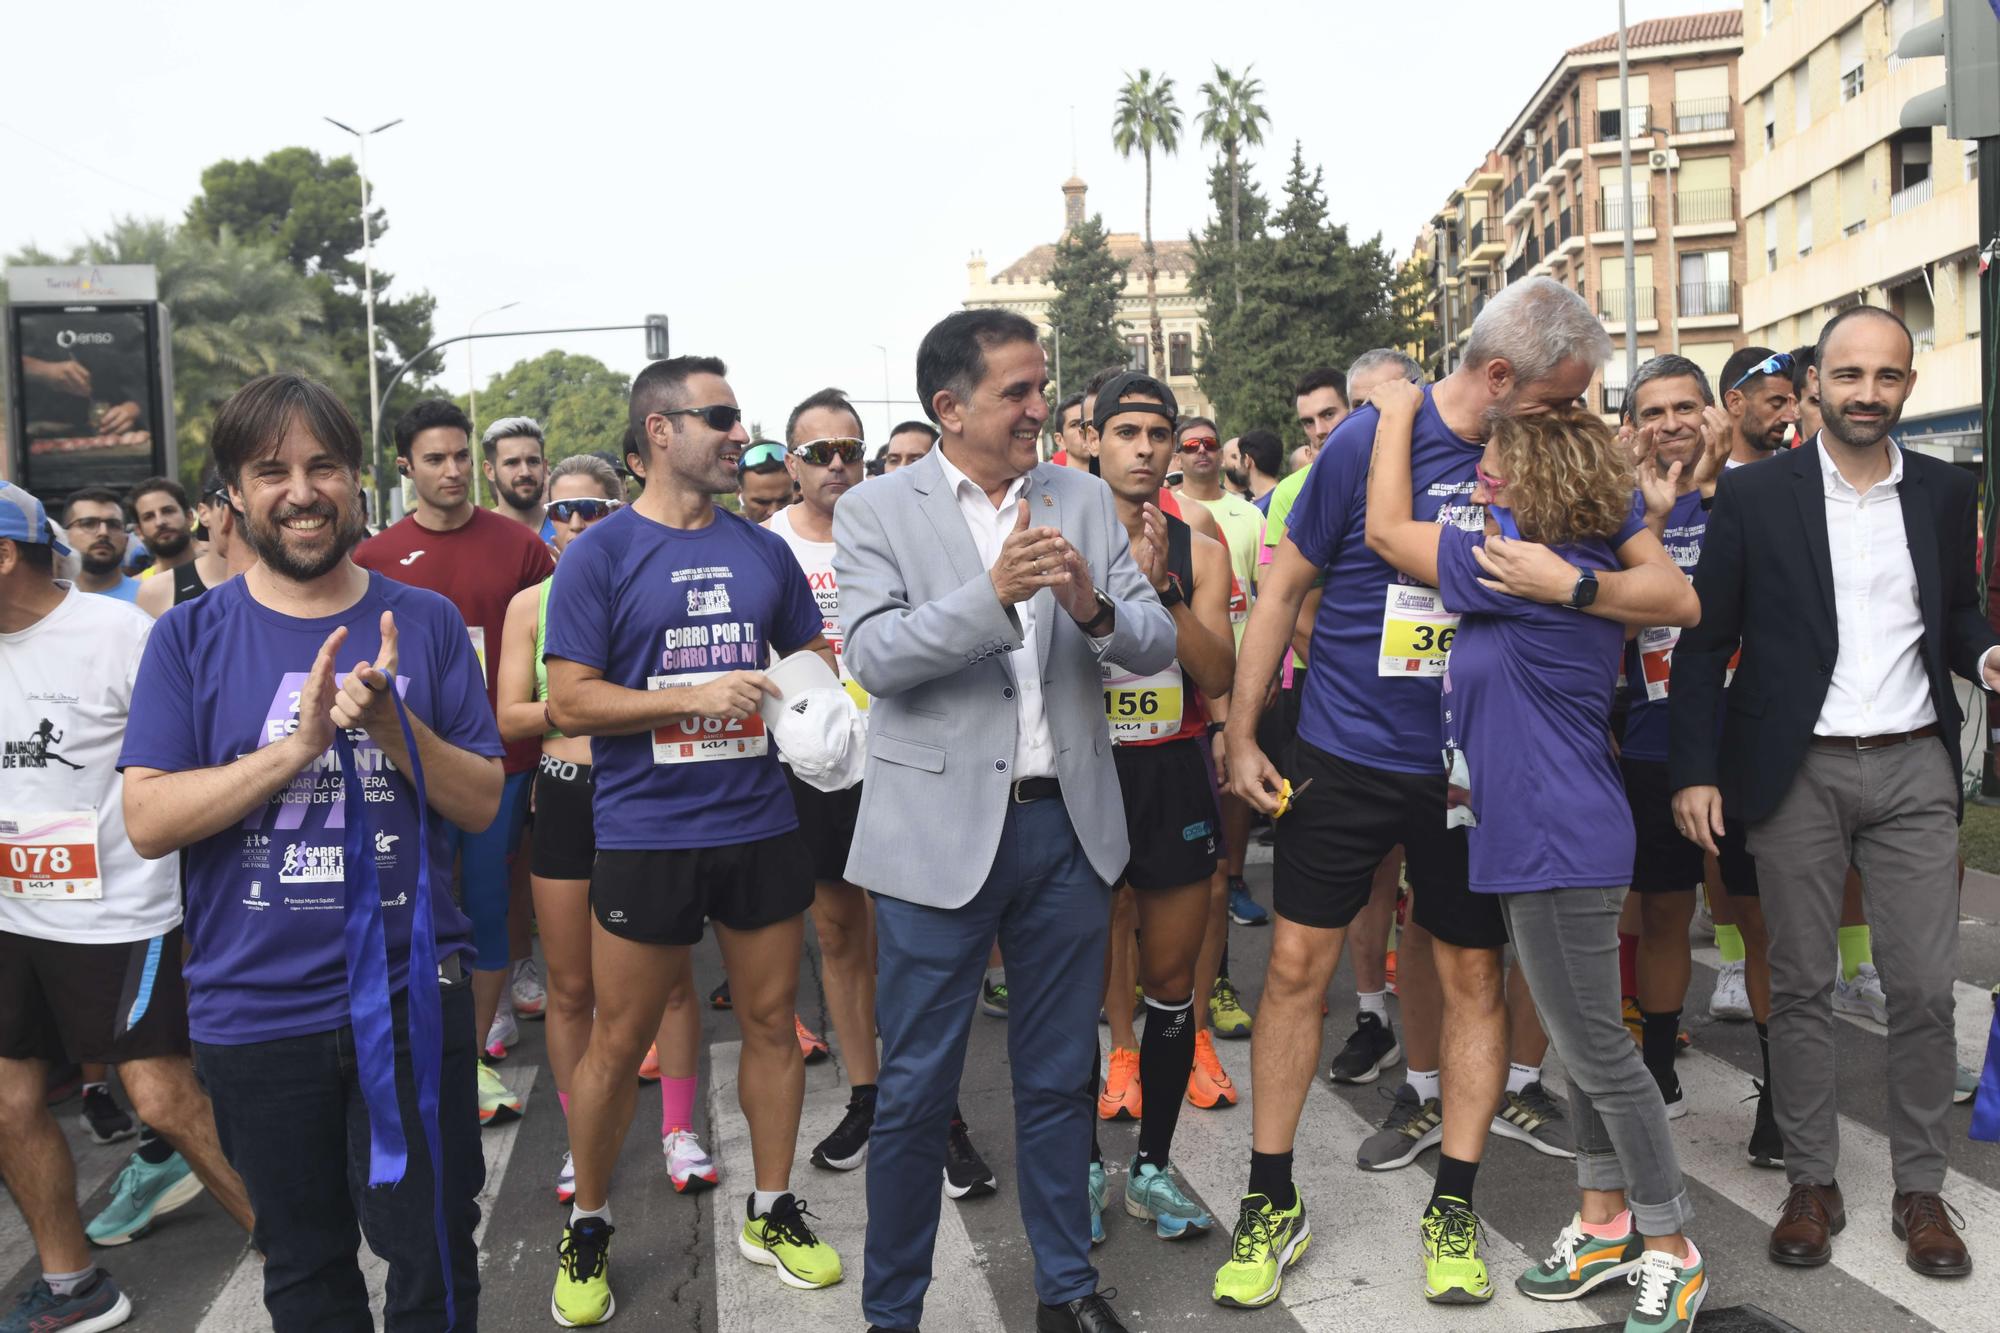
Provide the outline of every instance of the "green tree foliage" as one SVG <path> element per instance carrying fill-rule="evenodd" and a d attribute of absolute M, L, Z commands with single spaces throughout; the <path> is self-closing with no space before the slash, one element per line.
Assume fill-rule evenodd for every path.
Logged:
<path fill-rule="evenodd" d="M 1061 331 L 1061 360 L 1066 388 L 1073 391 L 1100 367 L 1122 363 L 1129 354 L 1118 326 L 1117 307 L 1126 277 L 1125 266 L 1112 256 L 1101 215 L 1094 215 L 1065 233 L 1058 245 L 1050 280 L 1059 293 L 1049 308 L 1050 324 Z M 1044 340 L 1052 368 L 1055 364 L 1057 348 L 1052 337 Z"/>
<path fill-rule="evenodd" d="M 555 350 L 521 362 L 490 378 L 478 393 L 479 418 L 483 427 L 505 416 L 529 416 L 541 424 L 546 434 L 546 456 L 551 462 L 583 452 L 607 451 L 622 463 L 630 378 L 591 357 Z M 458 405 L 469 410 L 468 398 L 460 396 Z"/>
<path fill-rule="evenodd" d="M 1221 146 L 1229 184 L 1228 214 L 1232 264 L 1240 260 L 1241 230 L 1241 187 L 1243 168 L 1240 155 L 1242 147 L 1263 145 L 1263 126 L 1270 119 L 1260 100 L 1263 94 L 1262 82 L 1250 76 L 1250 66 L 1246 66 L 1243 76 L 1235 76 L 1218 63 L 1214 67 L 1215 78 L 1200 87 L 1207 104 L 1198 119 L 1202 142 Z M 1242 301 L 1241 280 L 1232 280 L 1234 302 L 1239 308 Z"/>
<path fill-rule="evenodd" d="M 333 383 L 366 427 L 368 417 L 365 306 L 363 292 L 361 184 L 354 160 L 345 156 L 325 160 L 314 150 L 294 147 L 278 150 L 257 161 L 221 161 L 202 172 L 202 192 L 188 208 L 187 223 L 196 232 L 214 238 L 225 227 L 248 239 L 265 240 L 277 247 L 294 269 L 310 281 L 321 302 L 324 325 L 334 353 Z M 399 299 L 391 295 L 395 277 L 377 266 L 374 273 L 379 379 L 385 385 L 402 360 L 426 347 L 433 337 L 434 298 L 423 290 Z M 391 398 L 384 425 L 430 390 L 425 384 L 443 367 L 440 352 L 414 366 Z M 370 209 L 370 228 L 378 244 L 390 224 L 380 206 Z"/>
<path fill-rule="evenodd" d="M 1350 241 L 1345 227 L 1329 221 L 1321 171 L 1308 172 L 1296 144 L 1280 209 L 1265 222 L 1263 203 L 1244 182 L 1240 265 L 1232 263 L 1222 205 L 1228 188 L 1226 164 L 1212 174 L 1219 211 L 1203 236 L 1194 238 L 1196 259 L 1190 287 L 1208 312 L 1199 383 L 1216 407 L 1226 434 L 1265 426 L 1289 440 L 1295 433 L 1292 390 L 1301 374 L 1327 364 L 1341 369 L 1364 350 L 1408 343 L 1411 323 L 1398 301 L 1399 272 L 1379 235 L 1357 246 Z M 1240 266 L 1243 305 L 1233 308 L 1233 283 Z"/>
<path fill-rule="evenodd" d="M 156 267 L 161 300 L 168 305 L 172 319 L 173 391 L 181 480 L 193 492 L 206 459 L 210 425 L 219 406 L 249 379 L 285 369 L 325 378 L 335 369 L 318 293 L 272 245 L 243 238 L 224 225 L 212 236 L 158 219 L 123 218 L 62 256 L 31 250 L 9 257 L 8 264 L 146 264 Z"/>
<path fill-rule="evenodd" d="M 1177 151 L 1183 116 L 1176 102 L 1172 77 L 1162 75 L 1156 80 L 1150 70 L 1142 67 L 1136 78 L 1128 74 L 1114 113 L 1113 144 L 1120 155 L 1128 160 L 1135 150 L 1142 156 L 1145 170 L 1144 249 L 1153 372 L 1164 374 L 1167 366 L 1167 353 L 1157 294 L 1157 259 L 1151 223 L 1153 184 L 1153 154 L 1156 149 L 1168 157 Z"/>

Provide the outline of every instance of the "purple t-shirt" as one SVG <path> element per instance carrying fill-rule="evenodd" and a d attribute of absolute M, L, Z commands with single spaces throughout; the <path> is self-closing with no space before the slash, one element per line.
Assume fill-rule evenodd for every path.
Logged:
<path fill-rule="evenodd" d="M 1440 742 L 1438 726 L 1439 665 L 1447 652 L 1431 637 L 1432 653 L 1408 659 L 1401 650 L 1423 647 L 1423 636 L 1394 626 L 1411 623 L 1405 594 L 1429 595 L 1367 547 L 1365 536 L 1367 478 L 1379 413 L 1365 406 L 1342 421 L 1323 444 L 1287 519 L 1290 538 L 1305 557 L 1325 572 L 1323 599 L 1313 627 L 1302 698 L 1299 734 L 1316 748 L 1368 767 L 1408 773 L 1434 773 Z M 1437 412 L 1428 386 L 1411 435 L 1414 518 L 1472 530 L 1484 527 L 1484 512 L 1471 498 L 1484 445 L 1455 435 Z"/>
<path fill-rule="evenodd" d="M 177 772 L 225 765 L 295 730 L 298 693 L 330 631 L 344 624 L 348 632 L 336 658 L 336 679 L 379 653 L 381 612 L 392 611 L 398 633 L 398 684 L 411 715 L 453 746 L 494 758 L 503 752 L 465 624 L 453 604 L 436 594 L 372 574 L 362 600 L 336 616 L 306 619 L 281 614 L 250 597 L 244 579 L 233 579 L 165 613 L 155 628 L 138 673 L 120 766 Z M 350 877 L 343 862 L 348 796 L 336 749 L 332 748 L 236 825 L 187 847 L 187 982 L 191 1036 L 216 1045 L 247 1044 L 332 1030 L 351 1021 L 343 934 Z M 380 883 L 392 994 L 406 986 L 411 912 L 417 886 L 419 822 L 414 790 L 363 730 L 350 731 Z M 447 823 L 433 811 L 429 814 L 432 917 L 439 958 L 469 947 L 470 925 L 453 901 Z"/>
<path fill-rule="evenodd" d="M 1642 629 L 1628 646 L 1625 670 L 1627 685 L 1628 709 L 1622 753 L 1633 760 L 1666 763 L 1669 749 L 1669 709 L 1668 680 L 1672 651 L 1679 637 L 1679 629 Z M 1662 541 L 1675 564 L 1691 579 L 1699 561 L 1708 515 L 1702 507 L 1698 490 L 1677 498 L 1668 518 Z"/>
<path fill-rule="evenodd" d="M 1445 525 L 1438 548 L 1439 587 L 1446 607 L 1462 616 L 1443 679 L 1441 712 L 1448 769 L 1477 822 L 1469 829 L 1470 886 L 1475 892 L 1504 893 L 1571 887 L 1607 887 L 1629 884 L 1634 854 L 1633 822 L 1610 744 L 1609 720 L 1624 637 L 1623 626 L 1604 618 L 1494 592 L 1478 582 L 1485 574 L 1472 553 L 1487 537 Z M 1615 538 L 1555 548 L 1577 566 L 1606 572 L 1620 567 L 1615 551 L 1643 525 L 1643 504 L 1635 499 L 1634 512 Z"/>
<path fill-rule="evenodd" d="M 627 505 L 588 529 L 566 548 L 550 590 L 545 655 L 596 668 L 610 683 L 637 690 L 689 687 L 731 670 L 759 670 L 820 636 L 823 618 L 807 578 L 783 538 L 718 508 L 710 524 L 698 529 L 668 528 Z M 737 722 L 699 718 L 637 734 L 592 737 L 595 836 L 599 848 L 635 850 L 700 848 L 757 841 L 797 828 L 796 808 L 760 717 Z"/>

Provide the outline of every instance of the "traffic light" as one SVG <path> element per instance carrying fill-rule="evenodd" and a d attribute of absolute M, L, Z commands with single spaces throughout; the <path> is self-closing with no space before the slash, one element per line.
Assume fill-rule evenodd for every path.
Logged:
<path fill-rule="evenodd" d="M 1903 59 L 1943 56 L 1946 64 L 1944 85 L 1913 97 L 1903 106 L 1899 122 L 1904 129 L 1945 125 L 1948 137 L 1967 141 L 2000 136 L 2000 6 L 2000 0 L 1944 0 L 1944 15 L 1911 28 L 1899 42 L 1895 54 Z"/>
<path fill-rule="evenodd" d="M 663 314 L 650 314 L 645 317 L 646 355 L 648 360 L 660 360 L 669 358 L 668 317 Z"/>

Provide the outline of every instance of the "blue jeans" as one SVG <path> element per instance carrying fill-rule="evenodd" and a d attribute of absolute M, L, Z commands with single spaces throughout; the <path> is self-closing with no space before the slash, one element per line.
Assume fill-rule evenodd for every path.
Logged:
<path fill-rule="evenodd" d="M 997 935 L 1006 960 L 1018 1191 L 1039 1300 L 1057 1304 L 1095 1292 L 1098 1277 L 1089 1260 L 1088 1174 L 1094 1110 L 1090 1087 L 1097 1060 L 1097 1015 L 1102 998 L 1110 893 L 1084 856 L 1060 799 L 1010 805 L 993 866 L 978 894 L 960 909 L 938 909 L 875 894 L 877 942 L 877 1024 L 883 1047 L 867 1177 L 868 1211 L 862 1315 L 879 1326 L 917 1327 L 931 1276 L 949 1118 L 958 1094 L 970 1024 L 990 948 Z"/>
<path fill-rule="evenodd" d="M 1499 895 L 1509 934 L 1550 1040 L 1563 1061 L 1568 1077 L 1579 1188 L 1625 1192 L 1635 1229 L 1644 1237 L 1680 1234 L 1693 1216 L 1693 1206 L 1684 1186 L 1661 1093 L 1621 1020 L 1617 952 L 1617 923 L 1627 890 L 1621 888 L 1566 888 Z"/>
<path fill-rule="evenodd" d="M 507 969 L 510 962 L 507 924 L 510 882 L 509 860 L 518 848 L 527 813 L 533 770 L 506 776 L 500 806 L 493 823 L 483 833 L 469 834 L 449 826 L 449 846 L 459 865 L 460 906 L 472 924 L 476 969 L 490 971 Z"/>
<path fill-rule="evenodd" d="M 389 1264 L 384 1327 L 391 1333 L 431 1333 L 444 1328 L 444 1287 L 433 1222 L 432 1167 L 417 1117 L 416 1094 L 409 1061 L 406 999 L 400 993 L 393 1001 L 397 1086 L 409 1152 L 404 1178 L 395 1188 L 369 1189 L 369 1132 L 351 1028 L 246 1045 L 194 1045 L 195 1070 L 211 1097 L 221 1146 L 243 1182 L 256 1215 L 254 1241 L 264 1256 L 264 1299 L 276 1333 L 373 1333 L 366 1288 L 356 1257 L 361 1237 Z M 479 1274 L 473 1234 L 481 1212 L 475 1198 L 485 1182 L 476 1089 L 471 986 L 460 983 L 443 990 L 445 1045 L 440 1086 L 440 1122 L 458 1333 L 477 1330 Z"/>

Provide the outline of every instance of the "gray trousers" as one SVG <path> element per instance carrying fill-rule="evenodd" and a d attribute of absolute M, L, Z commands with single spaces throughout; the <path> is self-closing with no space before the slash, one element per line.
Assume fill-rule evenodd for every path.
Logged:
<path fill-rule="evenodd" d="M 1771 996 L 1769 1027 L 1775 1117 L 1785 1145 L 1787 1175 L 1792 1184 L 1835 1184 L 1839 1145 L 1831 994 L 1837 968 L 1837 929 L 1849 863 L 1862 875 L 1864 905 L 1888 1008 L 1887 1092 L 1895 1190 L 1940 1191 L 1946 1171 L 1946 1115 L 1951 1103 L 1955 1070 L 1954 992 L 1959 896 L 1957 880 L 1957 781 L 1941 739 L 1928 738 L 1862 752 L 1810 746 L 1792 785 L 1772 815 L 1748 828 L 1748 847 L 1756 859 L 1770 946 Z"/>
<path fill-rule="evenodd" d="M 1645 1237 L 1682 1233 L 1694 1210 L 1684 1184 L 1660 1091 L 1620 1019 L 1617 922 L 1627 892 L 1622 888 L 1562 888 L 1498 895 L 1509 934 L 1548 1036 L 1563 1061 L 1569 1085 L 1578 1184 L 1581 1189 L 1625 1192 L 1635 1229 Z"/>

